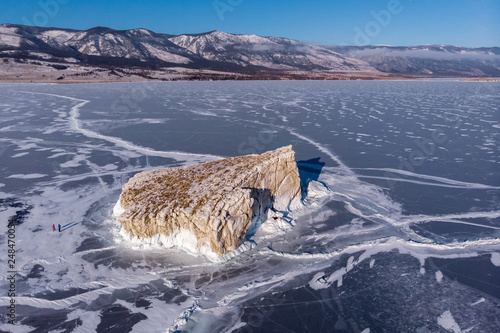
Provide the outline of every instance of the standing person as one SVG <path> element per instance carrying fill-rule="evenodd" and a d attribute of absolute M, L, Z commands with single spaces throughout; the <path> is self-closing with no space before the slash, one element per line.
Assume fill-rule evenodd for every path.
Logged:
<path fill-rule="evenodd" d="M 53 225 L 53 231 L 55 231 L 56 230 L 55 225 L 54 223 Z"/>
<path fill-rule="evenodd" d="M 58 224 L 58 231 L 61 232 L 61 226 L 62 225 Z"/>

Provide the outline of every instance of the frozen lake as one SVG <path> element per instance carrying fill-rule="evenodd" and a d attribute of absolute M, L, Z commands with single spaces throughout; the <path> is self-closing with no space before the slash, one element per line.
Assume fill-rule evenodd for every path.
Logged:
<path fill-rule="evenodd" d="M 0 331 L 35 332 L 286 332 L 291 331 L 338 332 L 497 332 L 500 325 L 500 83 L 463 82 L 442 80 L 406 82 L 331 81 L 259 82 L 189 82 L 68 85 L 0 84 L 0 216 L 6 225 L 9 218 L 16 224 L 16 328 L 8 324 L 7 227 L 0 237 L 1 261 L 4 272 L 0 277 Z M 111 215 L 124 183 L 137 172 L 163 167 L 185 165 L 226 157 L 266 151 L 292 143 L 304 187 L 311 185 L 311 193 L 304 193 L 304 207 L 290 213 L 290 223 L 276 232 L 266 232 L 266 225 L 245 243 L 246 251 L 220 264 L 175 249 L 155 248 L 130 243 L 119 236 L 120 226 Z M 62 233 L 52 231 L 52 224 L 62 224 Z"/>

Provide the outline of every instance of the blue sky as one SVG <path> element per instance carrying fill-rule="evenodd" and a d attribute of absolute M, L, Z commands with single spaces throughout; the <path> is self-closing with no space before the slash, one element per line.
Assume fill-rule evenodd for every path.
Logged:
<path fill-rule="evenodd" d="M 146 28 L 156 32 L 173 34 L 206 32 L 212 30 L 220 30 L 224 32 L 286 37 L 321 44 L 357 45 L 364 44 L 414 45 L 419 44 L 446 44 L 466 46 L 500 46 L 500 0 L 374 0 L 369 1 L 351 0 L 173 0 L 145 0 L 141 1 L 115 0 L 0 0 L 0 23 L 14 23 L 80 29 L 85 29 L 97 26 L 105 26 L 117 29 Z"/>

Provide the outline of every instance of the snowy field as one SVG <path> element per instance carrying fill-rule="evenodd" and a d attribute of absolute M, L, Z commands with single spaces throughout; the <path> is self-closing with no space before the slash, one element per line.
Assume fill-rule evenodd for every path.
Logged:
<path fill-rule="evenodd" d="M 0 84 L 0 216 L 5 226 L 10 219 L 15 226 L 15 266 L 8 268 L 8 228 L 0 235 L 1 267 L 0 332 L 240 332 L 498 332 L 500 320 L 500 83 L 438 81 L 420 82 L 191 82 L 66 85 Z M 267 151 L 290 144 L 294 147 L 304 190 L 302 207 L 290 212 L 280 223 L 266 223 L 251 234 L 236 253 L 219 264 L 176 248 L 128 241 L 112 214 L 123 184 L 135 173 L 161 167 L 187 165 L 226 157 Z M 16 269 L 16 326 L 9 325 L 8 271 Z M 52 224 L 63 226 L 61 232 L 52 232 Z"/>

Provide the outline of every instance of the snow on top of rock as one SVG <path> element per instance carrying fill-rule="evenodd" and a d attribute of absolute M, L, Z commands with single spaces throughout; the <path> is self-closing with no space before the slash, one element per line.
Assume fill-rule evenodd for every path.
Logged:
<path fill-rule="evenodd" d="M 65 43 L 69 40 L 75 36 L 75 32 L 71 32 L 62 30 L 48 30 L 42 32 L 40 38 L 45 42 L 49 43 L 53 41 L 53 42 L 60 43 Z"/>

